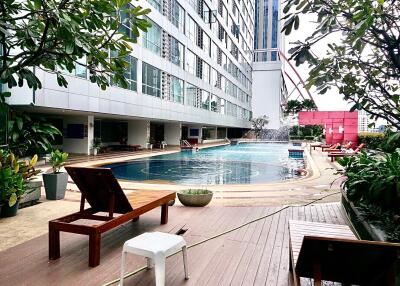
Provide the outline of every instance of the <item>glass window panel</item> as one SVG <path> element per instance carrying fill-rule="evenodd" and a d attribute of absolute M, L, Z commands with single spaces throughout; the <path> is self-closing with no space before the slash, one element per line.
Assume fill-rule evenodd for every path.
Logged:
<path fill-rule="evenodd" d="M 162 31 L 160 27 L 152 21 L 151 20 L 147 18 L 147 22 L 148 21 L 153 25 L 149 28 L 147 32 L 143 33 L 143 46 L 147 49 L 155 53 L 156 54 L 161 55 L 161 33 Z"/>
<path fill-rule="evenodd" d="M 194 53 L 189 50 L 187 50 L 186 61 L 186 71 L 194 75 L 196 75 L 196 57 Z"/>
<path fill-rule="evenodd" d="M 171 76 L 171 97 L 172 101 L 176 102 L 181 103 L 183 104 L 184 100 L 183 87 L 183 80 L 180 79 L 173 76 Z"/>
<path fill-rule="evenodd" d="M 142 75 L 142 92 L 149 95 L 159 97 L 161 96 L 161 74 L 160 70 L 148 64 L 143 62 Z"/>

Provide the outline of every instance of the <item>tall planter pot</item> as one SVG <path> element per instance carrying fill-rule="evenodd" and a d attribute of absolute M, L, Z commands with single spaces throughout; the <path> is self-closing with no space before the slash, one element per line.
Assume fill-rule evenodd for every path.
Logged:
<path fill-rule="evenodd" d="M 8 204 L 4 204 L 1 208 L 1 212 L 0 216 L 4 218 L 7 217 L 11 217 L 16 216 L 18 211 L 19 205 L 19 199 L 11 208 Z"/>
<path fill-rule="evenodd" d="M 65 172 L 60 172 L 58 173 L 51 173 L 43 174 L 43 179 L 46 195 L 46 199 L 51 200 L 57 200 L 62 199 L 65 197 L 65 193 L 67 186 L 68 178 L 68 174 Z"/>

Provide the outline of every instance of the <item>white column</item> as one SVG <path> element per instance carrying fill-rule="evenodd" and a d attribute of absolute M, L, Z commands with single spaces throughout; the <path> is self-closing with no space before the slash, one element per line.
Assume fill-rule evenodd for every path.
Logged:
<path fill-rule="evenodd" d="M 145 148 L 149 138 L 149 132 L 148 127 L 150 123 L 149 121 L 145 120 L 131 120 L 129 121 L 128 122 L 128 144 L 133 145 L 140 145 L 144 148 Z"/>
<path fill-rule="evenodd" d="M 164 126 L 164 139 L 168 145 L 180 145 L 181 133 L 181 123 L 165 123 Z"/>
<path fill-rule="evenodd" d="M 91 149 L 94 137 L 94 117 L 93 115 L 89 115 L 87 119 L 87 132 L 88 130 L 87 139 L 87 154 L 90 155 L 91 151 Z"/>

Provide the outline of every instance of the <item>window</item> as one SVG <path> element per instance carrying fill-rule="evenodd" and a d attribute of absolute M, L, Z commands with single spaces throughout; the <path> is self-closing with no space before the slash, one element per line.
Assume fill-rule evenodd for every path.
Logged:
<path fill-rule="evenodd" d="M 210 101 L 210 105 L 211 111 L 216 112 L 218 112 L 218 103 L 219 99 L 216 95 L 212 94 L 211 97 Z"/>
<path fill-rule="evenodd" d="M 206 91 L 202 90 L 201 101 L 201 108 L 206 110 L 210 110 L 210 93 Z"/>
<path fill-rule="evenodd" d="M 188 18 L 187 27 L 187 35 L 190 40 L 195 44 L 197 43 L 197 34 L 198 26 L 196 22 L 189 16 Z"/>
<path fill-rule="evenodd" d="M 75 75 L 78 77 L 85 78 L 86 80 L 87 76 L 87 69 L 85 65 L 86 65 L 86 56 L 85 56 L 78 60 L 77 59 L 77 63 L 75 65 Z"/>
<path fill-rule="evenodd" d="M 198 108 L 199 106 L 198 94 L 201 94 L 200 90 L 198 88 L 191 84 L 187 83 L 186 86 L 186 104 L 190 106 L 192 106 Z"/>
<path fill-rule="evenodd" d="M 154 22 L 147 18 L 147 22 L 148 21 L 153 25 L 149 28 L 147 32 L 143 33 L 143 46 L 156 54 L 161 55 L 161 28 L 156 24 Z"/>
<path fill-rule="evenodd" d="M 127 81 L 128 84 L 126 88 L 133 91 L 137 91 L 137 59 L 131 56 L 125 56 L 124 60 L 128 63 L 128 67 L 127 67 L 124 72 L 124 76 Z M 123 87 L 119 85 L 118 85 L 116 86 Z"/>
<path fill-rule="evenodd" d="M 170 61 L 175 64 L 181 67 L 182 68 L 184 68 L 184 46 L 177 40 L 175 38 L 171 36 L 171 56 Z"/>
<path fill-rule="evenodd" d="M 211 47 L 211 40 L 209 36 L 205 33 L 203 31 L 203 48 L 204 52 L 206 52 L 210 57 Z"/>
<path fill-rule="evenodd" d="M 215 87 L 219 86 L 218 85 L 218 72 L 213 68 L 211 68 L 211 80 L 210 84 Z"/>
<path fill-rule="evenodd" d="M 157 8 L 155 9 L 161 12 L 161 1 L 159 0 L 147 0 L 154 8 Z"/>
<path fill-rule="evenodd" d="M 221 98 L 220 100 L 220 104 L 219 109 L 221 114 L 225 115 L 226 113 L 225 105 L 226 101 L 225 99 Z"/>
<path fill-rule="evenodd" d="M 135 42 L 136 42 L 137 38 L 137 36 L 133 33 L 131 28 L 132 26 L 132 19 L 129 13 L 126 12 L 126 10 L 122 10 L 120 15 L 121 19 L 121 25 L 119 28 L 119 32 L 122 33 L 131 39 Z M 128 3 L 127 8 L 130 9 L 134 8 L 134 6 Z"/>
<path fill-rule="evenodd" d="M 213 42 L 211 42 L 211 59 L 216 60 L 218 57 L 218 49 L 217 45 Z"/>
<path fill-rule="evenodd" d="M 160 70 L 144 62 L 143 61 L 142 76 L 142 92 L 145 94 L 151 95 L 152 96 L 161 97 L 161 74 Z"/>
<path fill-rule="evenodd" d="M 78 61 L 74 63 L 75 67 L 75 68 L 70 71 L 66 70 L 68 69 L 63 69 L 63 71 L 64 73 L 86 79 L 87 77 L 87 69 L 85 65 L 86 65 L 86 57 L 81 57 L 83 58 L 76 60 Z"/>
<path fill-rule="evenodd" d="M 196 57 L 194 53 L 189 50 L 187 50 L 186 61 L 186 71 L 187 71 L 193 75 L 196 75 Z"/>
<path fill-rule="evenodd" d="M 181 103 L 183 104 L 184 95 L 183 92 L 183 80 L 180 79 L 173 76 L 171 76 L 171 100 L 175 102 Z"/>
<path fill-rule="evenodd" d="M 210 83 L 210 65 L 209 65 L 204 61 L 203 61 L 202 78 L 206 83 Z"/>
<path fill-rule="evenodd" d="M 185 11 L 182 7 L 177 1 L 178 0 L 172 0 L 171 7 L 171 19 L 170 19 L 173 24 L 174 25 L 183 33 L 184 33 L 185 19 Z"/>

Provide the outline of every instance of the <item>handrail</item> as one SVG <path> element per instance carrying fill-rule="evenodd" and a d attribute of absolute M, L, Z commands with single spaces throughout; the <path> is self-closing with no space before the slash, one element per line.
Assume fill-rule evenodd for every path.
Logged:
<path fill-rule="evenodd" d="M 192 147 L 192 145 L 186 140 L 181 140 L 181 148 L 182 146 L 187 147 Z"/>

